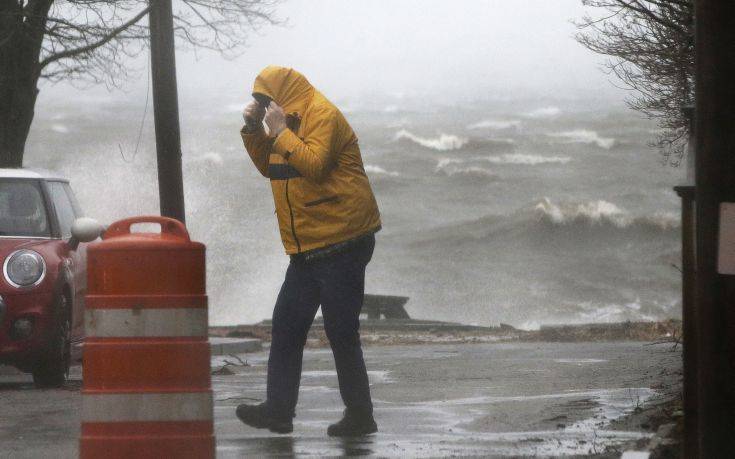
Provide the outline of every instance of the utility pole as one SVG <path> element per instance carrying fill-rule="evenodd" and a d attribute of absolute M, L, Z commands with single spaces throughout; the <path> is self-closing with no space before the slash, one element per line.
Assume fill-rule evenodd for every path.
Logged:
<path fill-rule="evenodd" d="M 160 204 L 161 215 L 173 218 L 185 223 L 185 213 L 182 170 L 179 117 L 178 107 L 172 8 L 171 0 L 150 0 L 151 9 L 149 15 L 151 59 L 152 85 L 156 141 Z"/>
<path fill-rule="evenodd" d="M 731 0 L 696 0 L 696 23 L 696 169 L 696 305 L 698 333 L 699 441 L 699 455 L 703 458 L 725 457 L 735 451 L 735 275 L 718 265 L 718 254 L 724 253 L 723 249 L 733 250 L 735 241 L 728 237 L 720 238 L 721 221 L 720 216 L 722 203 L 735 203 L 735 3 Z"/>

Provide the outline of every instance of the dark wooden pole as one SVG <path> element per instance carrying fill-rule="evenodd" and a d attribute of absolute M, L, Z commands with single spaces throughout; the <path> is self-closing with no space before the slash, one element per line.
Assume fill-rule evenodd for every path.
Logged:
<path fill-rule="evenodd" d="M 185 212 L 183 186 L 179 119 L 175 59 L 175 51 L 171 0 L 150 0 L 151 9 L 149 14 L 150 28 L 151 64 L 154 113 L 157 153 L 160 205 L 161 215 L 177 219 L 185 223 Z"/>
<path fill-rule="evenodd" d="M 735 450 L 735 277 L 718 273 L 717 265 L 720 206 L 722 202 L 735 202 L 735 2 L 731 0 L 696 0 L 696 7 L 696 162 L 696 261 L 697 269 L 696 302 L 698 326 L 699 440 L 699 455 L 704 458 L 729 457 Z"/>
<path fill-rule="evenodd" d="M 682 288 L 683 370 L 684 376 L 683 389 L 684 427 L 685 432 L 683 458 L 698 458 L 698 391 L 699 387 L 697 379 L 697 325 L 695 303 L 695 292 L 696 282 L 695 267 L 694 202 L 694 186 L 679 186 L 674 189 L 681 198 L 682 208 L 681 232 L 682 242 Z"/>

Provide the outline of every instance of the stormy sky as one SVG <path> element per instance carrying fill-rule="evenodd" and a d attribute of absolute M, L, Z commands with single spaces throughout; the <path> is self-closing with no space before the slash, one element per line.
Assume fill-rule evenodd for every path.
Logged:
<path fill-rule="evenodd" d="M 206 52 L 178 51 L 179 86 L 182 103 L 211 97 L 238 103 L 246 99 L 253 78 L 261 68 L 270 63 L 297 68 L 331 98 L 344 101 L 383 95 L 437 98 L 437 100 L 550 96 L 555 97 L 584 97 L 592 95 L 618 101 L 623 95 L 599 69 L 604 58 L 585 50 L 573 38 L 577 28 L 570 22 L 585 14 L 580 0 L 382 0 L 360 1 L 328 0 L 286 0 L 278 9 L 278 18 L 287 21 L 285 26 L 267 27 L 249 37 L 249 46 L 241 56 L 231 60 Z M 48 100 L 69 99 L 79 100 L 114 97 L 142 103 L 146 86 L 144 57 L 132 64 L 141 70 L 140 75 L 127 83 L 124 92 L 108 93 L 103 87 L 79 91 L 64 84 L 42 87 L 42 96 Z"/>

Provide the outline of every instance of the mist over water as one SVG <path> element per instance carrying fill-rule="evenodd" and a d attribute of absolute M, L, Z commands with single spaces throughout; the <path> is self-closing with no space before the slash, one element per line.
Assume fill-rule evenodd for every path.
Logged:
<path fill-rule="evenodd" d="M 377 104 L 374 99 L 345 101 L 343 110 L 359 136 L 365 165 L 381 209 L 384 229 L 378 234 L 375 256 L 368 269 L 367 292 L 410 296 L 408 309 L 412 317 L 494 325 L 502 322 L 530 328 L 549 323 L 663 319 L 679 315 L 679 256 L 678 200 L 672 190 L 683 171 L 662 166 L 656 151 L 647 147 L 654 126 L 629 111 L 572 100 L 500 100 L 428 107 L 420 102 L 389 98 Z M 216 324 L 249 323 L 269 317 L 288 262 L 279 239 L 269 183 L 254 169 L 239 139 L 240 107 L 229 102 L 182 107 L 182 139 L 188 226 L 194 238 L 207 244 L 211 323 Z M 154 142 L 150 122 L 145 125 L 138 155 L 134 155 L 142 107 L 116 102 L 96 102 L 81 109 L 47 105 L 38 115 L 28 146 L 27 166 L 54 169 L 69 177 L 87 214 L 107 223 L 126 216 L 158 213 Z"/>

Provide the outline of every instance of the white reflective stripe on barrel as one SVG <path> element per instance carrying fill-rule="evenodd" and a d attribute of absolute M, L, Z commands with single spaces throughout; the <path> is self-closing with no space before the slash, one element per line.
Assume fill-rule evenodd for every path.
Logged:
<path fill-rule="evenodd" d="M 137 393 L 115 394 L 82 394 L 82 422 L 125 422 L 148 421 L 207 421 L 213 419 L 213 400 L 211 392 L 195 392 L 191 393 Z"/>
<path fill-rule="evenodd" d="M 206 308 L 171 308 L 149 309 L 86 309 L 85 314 L 85 333 L 87 337 L 170 337 L 187 336 L 206 337 L 208 333 L 208 314 Z"/>

